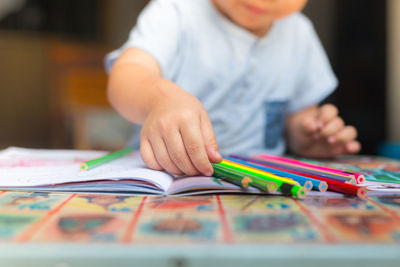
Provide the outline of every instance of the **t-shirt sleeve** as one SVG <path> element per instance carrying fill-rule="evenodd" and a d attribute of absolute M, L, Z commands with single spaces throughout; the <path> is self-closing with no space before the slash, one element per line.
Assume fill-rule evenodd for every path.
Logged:
<path fill-rule="evenodd" d="M 298 86 L 289 103 L 289 112 L 292 113 L 313 105 L 317 104 L 325 98 L 335 90 L 338 84 L 337 79 L 330 65 L 329 60 L 317 35 L 311 22 L 306 18 L 304 16 L 302 38 L 304 46 L 299 61 L 300 65 L 298 80 Z"/>
<path fill-rule="evenodd" d="M 178 6 L 171 0 L 152 0 L 141 13 L 135 26 L 131 31 L 127 42 L 120 48 L 108 54 L 105 58 L 105 66 L 108 73 L 111 71 L 112 67 L 115 62 L 125 49 L 133 47 L 141 49 L 153 56 L 160 66 L 162 72 L 163 74 L 178 50 L 179 38 L 181 31 L 181 18 Z"/>

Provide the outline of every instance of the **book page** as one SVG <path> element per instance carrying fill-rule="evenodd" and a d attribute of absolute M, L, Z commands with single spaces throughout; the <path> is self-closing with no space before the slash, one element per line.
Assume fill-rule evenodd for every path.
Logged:
<path fill-rule="evenodd" d="M 225 192 L 256 193 L 262 193 L 261 191 L 255 188 L 251 187 L 244 189 L 238 186 L 231 183 L 226 182 L 220 179 L 214 177 L 200 176 L 193 177 L 176 177 L 167 192 L 168 195 L 172 195 L 188 193 L 193 192 L 202 192 L 206 193 L 212 191 L 213 193 L 218 192 Z"/>
<path fill-rule="evenodd" d="M 93 151 L 61 150 L 29 149 L 11 147 L 0 152 L 0 187 L 21 187 L 44 186 L 66 183 L 87 181 L 106 180 L 134 179 L 148 182 L 152 184 L 157 188 L 164 192 L 168 189 L 172 182 L 173 177 L 164 172 L 156 171 L 147 168 L 141 158 L 139 153 L 135 152 L 88 171 L 80 171 L 80 164 L 84 162 L 107 154 L 109 152 Z"/>

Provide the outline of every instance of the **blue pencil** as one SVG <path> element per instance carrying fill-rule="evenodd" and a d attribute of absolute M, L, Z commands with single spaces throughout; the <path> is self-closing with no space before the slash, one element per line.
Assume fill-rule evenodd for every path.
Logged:
<path fill-rule="evenodd" d="M 316 190 L 323 192 L 327 191 L 328 187 L 326 182 L 311 178 L 287 172 L 264 166 L 257 164 L 251 163 L 246 160 L 246 157 L 240 156 L 231 155 L 230 157 L 225 157 L 225 159 L 241 164 L 251 167 L 259 169 L 263 171 L 269 172 L 279 176 L 286 177 L 298 182 L 302 185 L 304 185 L 308 182 L 311 182 L 313 189 Z"/>

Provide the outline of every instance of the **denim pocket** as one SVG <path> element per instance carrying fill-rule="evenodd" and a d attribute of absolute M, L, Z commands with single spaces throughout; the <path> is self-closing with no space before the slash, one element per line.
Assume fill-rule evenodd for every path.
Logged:
<path fill-rule="evenodd" d="M 277 146 L 279 141 L 283 134 L 284 130 L 288 101 L 271 101 L 266 103 L 266 121 L 265 142 L 266 148 L 272 149 Z"/>

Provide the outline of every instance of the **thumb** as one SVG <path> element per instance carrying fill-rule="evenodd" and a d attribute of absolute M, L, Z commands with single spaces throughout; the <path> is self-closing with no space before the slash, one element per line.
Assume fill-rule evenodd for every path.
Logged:
<path fill-rule="evenodd" d="M 216 140 L 215 133 L 214 133 L 212 125 L 209 118 L 207 114 L 201 116 L 201 128 L 204 141 L 209 160 L 214 163 L 218 163 L 222 161 L 222 157 L 220 153 L 219 152 L 218 144 Z"/>

